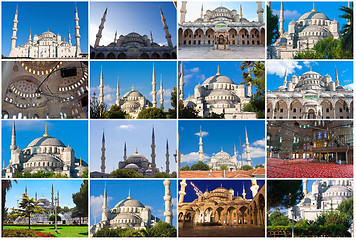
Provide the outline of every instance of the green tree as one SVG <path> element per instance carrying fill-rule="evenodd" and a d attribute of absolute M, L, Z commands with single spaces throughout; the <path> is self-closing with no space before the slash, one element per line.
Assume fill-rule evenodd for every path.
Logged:
<path fill-rule="evenodd" d="M 3 180 L 1 181 L 2 185 L 2 202 L 1 200 L 2 209 L 1 213 L 2 217 L 1 226 L 1 230 L 4 230 L 3 229 L 3 223 L 4 223 L 7 216 L 6 216 L 8 211 L 6 207 L 5 208 L 6 200 L 6 195 L 8 191 L 12 188 L 12 184 L 11 180 Z M 15 183 L 18 183 L 16 182 L 18 181 L 14 180 Z M 4 231 L 0 231 L 2 232 Z"/>
<path fill-rule="evenodd" d="M 20 208 L 14 209 L 16 208 L 12 208 L 12 213 L 11 217 L 15 218 L 18 217 L 24 218 L 28 218 L 28 229 L 31 229 L 31 219 L 33 216 L 33 214 L 40 214 L 44 213 L 44 211 L 41 206 L 36 206 L 37 203 L 39 203 L 39 201 L 35 201 L 34 198 L 29 198 L 24 192 L 22 195 L 22 199 L 20 203 L 18 203 L 18 207 Z"/>
<path fill-rule="evenodd" d="M 302 198 L 303 200 L 304 194 L 302 188 L 302 180 L 272 180 L 267 182 L 267 193 L 268 197 L 267 200 L 267 205 L 268 209 L 272 208 L 283 207 L 288 208 L 297 204 Z"/>
<path fill-rule="evenodd" d="M 87 217 L 88 215 L 88 182 L 87 180 L 83 180 L 83 182 L 79 191 L 79 192 L 72 194 L 73 203 L 76 205 L 73 212 L 72 213 L 72 217 L 79 217 L 80 223 L 81 225 L 81 218 L 83 217 Z M 74 215 L 73 213 L 74 211 Z"/>
<path fill-rule="evenodd" d="M 172 108 L 168 109 L 168 113 L 167 113 L 166 117 L 170 119 L 176 119 L 177 117 L 177 88 L 175 87 L 173 87 L 173 91 L 171 93 L 171 104 Z"/>
<path fill-rule="evenodd" d="M 16 174 L 16 178 L 66 178 L 68 177 L 64 174 L 57 173 L 51 172 L 44 172 L 43 170 L 39 170 L 35 173 L 31 173 L 30 171 L 25 171 L 24 173 L 20 172 L 17 172 Z"/>
<path fill-rule="evenodd" d="M 221 170 L 225 170 L 228 171 L 229 170 L 227 165 L 225 164 L 221 165 L 220 168 Z"/>
<path fill-rule="evenodd" d="M 271 46 L 279 37 L 280 36 L 278 28 L 279 20 L 278 15 L 274 15 L 271 9 L 268 5 L 266 11 L 267 13 L 267 46 Z"/>
<path fill-rule="evenodd" d="M 189 165 L 187 165 L 185 166 L 180 168 L 180 171 L 190 171 L 191 169 Z"/>
<path fill-rule="evenodd" d="M 157 173 L 152 177 L 155 178 L 168 178 L 171 176 L 167 173 L 163 172 L 159 173 Z"/>
<path fill-rule="evenodd" d="M 84 178 L 88 178 L 88 168 L 86 168 L 83 172 L 81 176 L 79 177 Z"/>
<path fill-rule="evenodd" d="M 130 115 L 123 111 L 122 111 L 120 107 L 115 104 L 114 105 L 113 104 L 109 110 L 105 112 L 104 117 L 107 119 L 121 119 L 130 118 Z"/>
<path fill-rule="evenodd" d="M 346 220 L 347 219 L 353 218 L 353 197 L 342 201 L 337 208 L 337 209 L 340 213 L 340 215 L 345 216 Z"/>
<path fill-rule="evenodd" d="M 142 178 L 143 176 L 135 171 L 136 170 L 130 169 L 118 169 L 110 173 L 110 177 L 113 178 Z"/>
<path fill-rule="evenodd" d="M 198 111 L 193 107 L 184 107 L 184 104 L 182 100 L 179 100 L 179 118 L 184 119 L 193 119 L 200 118 L 202 117 L 198 116 Z"/>
<path fill-rule="evenodd" d="M 259 164 L 254 167 L 256 168 L 264 168 L 264 165 L 263 164 Z"/>
<path fill-rule="evenodd" d="M 285 213 L 282 213 L 278 210 L 277 210 L 273 212 L 268 216 L 268 226 L 288 226 L 290 224 L 290 220 L 288 218 Z"/>
<path fill-rule="evenodd" d="M 55 222 L 55 215 L 51 214 L 53 215 L 50 215 L 50 217 L 48 219 L 49 222 Z M 62 221 L 61 216 L 57 215 L 57 221 L 61 221 L 61 219 Z"/>
<path fill-rule="evenodd" d="M 315 225 L 327 225 L 325 226 L 332 225 L 343 225 L 348 228 L 350 227 L 350 221 L 348 217 L 346 214 L 342 214 L 336 211 L 325 211 L 320 214 L 315 221 Z"/>
<path fill-rule="evenodd" d="M 101 104 L 100 104 L 98 99 L 96 96 L 95 91 L 90 101 L 90 118 L 95 119 L 97 119 L 104 118 L 106 110 L 107 110 L 107 106 L 105 103 Z"/>
<path fill-rule="evenodd" d="M 209 166 L 202 161 L 200 161 L 196 164 L 194 164 L 191 166 L 191 170 L 194 171 L 198 171 L 196 170 L 203 171 L 209 171 L 210 167 L 209 169 Z"/>
<path fill-rule="evenodd" d="M 162 109 L 154 107 L 149 107 L 151 108 L 146 108 L 140 111 L 137 118 L 140 119 L 165 119 L 166 117 L 166 116 Z"/>
<path fill-rule="evenodd" d="M 175 227 L 165 222 L 161 221 L 159 221 L 156 225 L 149 229 L 149 236 L 152 237 L 177 237 L 177 231 Z"/>
<path fill-rule="evenodd" d="M 225 117 L 224 115 L 226 114 L 224 113 L 219 114 L 213 112 L 209 113 L 209 115 L 205 118 L 210 119 L 224 119 Z"/>
<path fill-rule="evenodd" d="M 178 172 L 174 171 L 170 174 L 170 178 L 177 178 L 177 173 Z"/>
<path fill-rule="evenodd" d="M 341 46 L 343 50 L 353 53 L 353 7 L 353 3 L 351 3 L 351 5 L 352 7 L 348 8 L 350 7 L 341 6 L 341 8 L 339 8 L 343 13 L 340 17 L 345 19 L 347 22 L 347 24 L 344 24 L 341 30 Z"/>
<path fill-rule="evenodd" d="M 248 165 L 243 165 L 241 168 L 241 170 L 248 171 L 248 170 L 252 170 L 254 168 L 252 166 Z"/>

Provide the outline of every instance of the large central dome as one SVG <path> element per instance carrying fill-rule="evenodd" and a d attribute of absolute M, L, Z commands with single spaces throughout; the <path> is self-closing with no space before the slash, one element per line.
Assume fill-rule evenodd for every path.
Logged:
<path fill-rule="evenodd" d="M 299 19 L 299 21 L 310 19 L 326 20 L 330 20 L 325 14 L 314 10 L 315 11 L 308 12 L 302 15 Z"/>
<path fill-rule="evenodd" d="M 117 209 L 121 207 L 140 207 L 144 208 L 144 206 L 140 201 L 133 199 L 130 197 L 128 197 L 128 198 L 121 201 L 115 205 L 114 209 Z"/>
<path fill-rule="evenodd" d="M 225 76 L 218 74 L 215 75 L 210 77 L 204 81 L 203 85 L 209 84 L 212 83 L 226 83 L 233 84 L 233 81 L 229 78 Z"/>
<path fill-rule="evenodd" d="M 44 146 L 50 146 L 65 147 L 65 145 L 58 139 L 53 137 L 47 136 L 43 136 L 38 138 L 37 138 L 32 141 L 27 147 Z"/>

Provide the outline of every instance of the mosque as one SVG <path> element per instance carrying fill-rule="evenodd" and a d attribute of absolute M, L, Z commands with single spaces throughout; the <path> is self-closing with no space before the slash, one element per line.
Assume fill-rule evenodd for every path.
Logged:
<path fill-rule="evenodd" d="M 294 209 L 294 214 L 291 207 L 288 210 L 288 214 L 289 218 L 292 218 L 292 212 L 297 222 L 300 219 L 305 219 L 315 221 L 319 215 L 325 212 L 334 210 L 338 208 L 342 201 L 349 199 L 353 197 L 353 180 L 345 179 L 332 179 L 328 180 L 314 181 L 312 185 L 312 191 L 310 192 L 307 191 L 307 179 L 303 179 L 303 187 L 304 197 L 297 205 Z"/>
<path fill-rule="evenodd" d="M 18 19 L 18 6 L 16 9 L 15 16 L 13 22 L 14 24 L 12 29 L 13 33 L 11 39 L 11 49 L 9 57 L 12 58 L 81 58 L 80 37 L 79 29 L 80 29 L 79 23 L 79 19 L 78 15 L 77 6 L 75 5 L 74 17 L 75 25 L 75 35 L 76 43 L 74 46 L 71 41 L 71 34 L 69 29 L 68 36 L 68 42 L 66 42 L 64 38 L 63 42 L 60 34 L 55 34 L 49 31 L 49 29 L 45 32 L 39 35 L 39 36 L 35 34 L 32 40 L 31 31 L 29 35 L 28 42 L 21 46 L 16 46 L 17 35 L 18 27 L 17 29 Z"/>
<path fill-rule="evenodd" d="M 4 61 L 2 67 L 2 119 L 9 119 L 79 119 L 88 118 L 88 62 L 82 61 Z"/>
<path fill-rule="evenodd" d="M 230 10 L 222 5 L 212 10 L 206 10 L 204 15 L 204 7 L 202 3 L 200 17 L 193 21 L 186 22 L 187 5 L 187 1 L 182 1 L 180 20 L 178 32 L 179 46 L 198 46 L 207 45 L 214 46 L 215 49 L 229 49 L 229 46 L 237 46 L 241 47 L 246 46 L 265 46 L 265 26 L 263 18 L 264 9 L 263 10 L 261 1 L 257 1 L 257 15 L 258 21 L 252 21 L 244 18 L 241 3 L 239 14 L 235 9 Z"/>
<path fill-rule="evenodd" d="M 80 177 L 88 166 L 86 162 L 81 159 L 76 159 L 74 150 L 70 146 L 66 147 L 59 139 L 49 136 L 47 129 L 47 124 L 46 126 L 44 135 L 33 140 L 27 147 L 22 150 L 16 145 L 16 138 L 15 121 L 12 128 L 11 148 L 11 155 L 10 164 L 5 168 L 3 172 L 6 178 L 14 178 L 18 172 L 25 173 L 25 172 L 36 173 L 39 171 L 48 172 L 52 172 L 64 175 L 68 177 Z"/>
<path fill-rule="evenodd" d="M 180 182 L 179 201 L 178 206 L 178 225 L 180 229 L 193 228 L 197 226 L 206 227 L 217 225 L 224 226 L 228 225 L 233 226 L 237 225 L 241 226 L 243 225 L 247 227 L 254 226 L 265 226 L 265 184 L 261 187 L 257 185 L 256 179 L 251 179 L 252 183 L 251 190 L 253 198 L 248 200 L 246 197 L 246 192 L 244 182 L 243 185 L 243 192 L 240 194 L 233 189 L 228 189 L 224 187 L 222 182 L 220 187 L 210 191 L 207 189 L 203 194 L 194 184 L 192 180 L 191 183 L 198 196 L 193 202 L 184 202 L 184 198 L 186 194 L 185 189 L 187 185 L 186 179 L 182 179 Z M 218 236 L 222 236 L 223 232 Z"/>
<path fill-rule="evenodd" d="M 352 119 L 353 115 L 353 90 L 350 90 L 340 85 L 336 66 L 335 69 L 335 79 L 333 80 L 331 76 L 327 74 L 324 76 L 311 70 L 304 73 L 300 76 L 293 75 L 288 82 L 287 79 L 287 70 L 286 68 L 283 84 L 275 90 L 267 92 L 267 118 L 270 119 Z"/>
<path fill-rule="evenodd" d="M 242 84 L 238 85 L 232 81 L 229 77 L 220 74 L 219 65 L 216 74 L 207 78 L 202 84 L 199 83 L 194 89 L 194 95 L 189 95 L 185 100 L 183 91 L 184 83 L 183 63 L 181 62 L 179 73 L 179 100 L 183 101 L 185 107 L 192 107 L 197 111 L 200 117 L 208 117 L 211 113 L 220 114 L 224 114 L 224 119 L 256 119 L 256 113 L 252 112 L 243 112 L 242 110 L 243 106 L 251 101 L 252 93 L 252 86 L 250 85 L 246 87 Z"/>
<path fill-rule="evenodd" d="M 152 129 L 151 158 L 151 162 L 143 155 L 139 153 L 136 147 L 136 152 L 131 155 L 127 157 L 126 143 L 125 141 L 124 147 L 124 151 L 123 160 L 118 162 L 118 169 L 122 169 L 133 170 L 140 174 L 144 177 L 151 177 L 160 172 L 160 171 L 156 164 L 156 151 L 154 127 Z M 91 177 L 96 178 L 103 178 L 109 177 L 109 174 L 105 173 L 106 169 L 106 158 L 105 154 L 106 150 L 105 145 L 105 136 L 103 131 L 102 140 L 102 146 L 101 150 L 102 154 L 101 159 L 101 165 L 100 172 L 95 171 L 91 173 Z M 170 157 L 169 150 L 168 139 L 166 145 L 166 163 L 165 161 L 166 167 L 166 173 L 169 174 L 170 172 L 169 166 L 170 162 L 169 155 Z"/>
<path fill-rule="evenodd" d="M 108 8 L 106 8 L 100 23 L 98 32 L 96 36 L 96 40 L 94 46 L 90 46 L 90 58 L 93 59 L 176 59 L 177 53 L 176 46 L 173 46 L 171 35 L 169 32 L 165 17 L 161 8 L 160 9 L 161 20 L 163 24 L 163 28 L 165 32 L 165 36 L 168 45 L 160 45 L 154 42 L 152 32 L 150 32 L 150 38 L 146 35 L 142 35 L 134 31 L 125 35 L 120 35 L 117 39 L 117 30 L 112 42 L 108 45 L 100 45 L 100 41 L 102 36 L 104 25 L 108 11 Z"/>
<path fill-rule="evenodd" d="M 117 81 L 116 99 L 115 103 L 120 109 L 128 114 L 133 118 L 137 118 L 139 114 L 142 109 L 154 107 L 154 108 L 158 107 L 164 110 L 164 98 L 163 81 L 161 75 L 160 84 L 160 90 L 156 92 L 156 73 L 155 68 L 153 63 L 152 78 L 152 83 L 151 81 L 152 89 L 152 102 L 145 97 L 142 93 L 134 89 L 134 86 L 132 86 L 132 89 L 121 97 L 120 92 L 119 81 L 119 77 Z M 100 105 L 104 105 L 104 83 L 103 70 L 101 69 L 100 81 L 99 90 L 100 88 L 99 101 Z M 157 101 L 156 96 L 158 92 L 160 96 L 160 101 L 158 105 Z"/>
<path fill-rule="evenodd" d="M 107 205 L 108 199 L 107 191 L 105 182 L 103 205 L 102 208 L 102 216 L 101 221 L 91 226 L 90 231 L 91 235 L 100 230 L 107 227 L 111 229 L 118 228 L 116 227 L 135 229 L 133 230 L 145 229 L 146 227 L 150 228 L 156 225 L 161 220 L 158 218 L 152 215 L 151 208 L 145 205 L 138 200 L 132 198 L 130 191 L 127 198 L 120 201 L 111 209 L 109 210 Z M 173 214 L 172 207 L 173 207 L 172 198 L 170 187 L 171 182 L 169 179 L 165 179 L 163 182 L 165 189 L 165 194 L 163 198 L 165 205 L 164 214 L 165 220 L 168 224 L 172 225 Z"/>
<path fill-rule="evenodd" d="M 281 2 L 280 14 L 279 21 L 279 32 L 280 36 L 274 44 L 270 49 L 272 58 L 292 59 L 295 54 L 301 51 L 305 50 L 312 49 L 319 40 L 327 38 L 331 36 L 335 39 L 340 39 L 340 23 L 336 20 L 330 20 L 324 13 L 320 12 L 315 9 L 315 3 L 313 3 L 313 7 L 311 11 L 304 13 L 297 21 L 293 20 L 288 24 L 288 31 L 285 31 L 283 25 L 285 20 L 284 17 L 284 9 L 283 2 Z"/>

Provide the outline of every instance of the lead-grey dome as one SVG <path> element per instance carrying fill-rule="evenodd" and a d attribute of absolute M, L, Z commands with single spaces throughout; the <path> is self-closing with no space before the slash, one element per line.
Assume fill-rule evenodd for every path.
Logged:
<path fill-rule="evenodd" d="M 213 76 L 212 76 L 205 80 L 203 84 L 203 85 L 213 83 L 226 83 L 233 84 L 233 81 L 229 78 L 225 76 L 218 74 Z"/>
<path fill-rule="evenodd" d="M 53 137 L 47 136 L 43 136 L 38 138 L 37 138 L 32 141 L 27 147 L 44 146 L 50 146 L 65 147 L 65 145 L 58 139 Z"/>
<path fill-rule="evenodd" d="M 144 206 L 140 201 L 133 199 L 130 197 L 128 197 L 128 198 L 121 201 L 115 205 L 114 209 L 117 209 L 121 207 L 140 207 L 144 208 Z"/>

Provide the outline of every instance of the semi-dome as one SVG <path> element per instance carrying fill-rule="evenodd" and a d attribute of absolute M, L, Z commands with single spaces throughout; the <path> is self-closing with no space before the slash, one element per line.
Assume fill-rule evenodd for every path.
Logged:
<path fill-rule="evenodd" d="M 139 167 L 135 164 L 132 163 L 127 165 L 123 168 L 128 169 L 139 169 Z"/>
<path fill-rule="evenodd" d="M 37 138 L 32 141 L 27 147 L 44 146 L 50 146 L 65 147 L 65 145 L 58 139 L 53 137 L 47 136 L 43 136 L 38 138 Z"/>
<path fill-rule="evenodd" d="M 141 219 L 137 216 L 133 214 L 129 213 L 120 213 L 113 219 L 116 220 L 131 220 L 140 221 Z"/>
<path fill-rule="evenodd" d="M 27 162 L 28 165 L 28 163 L 45 162 L 51 162 L 56 163 L 60 162 L 59 160 L 52 156 L 47 154 L 38 154 L 30 158 Z"/>

